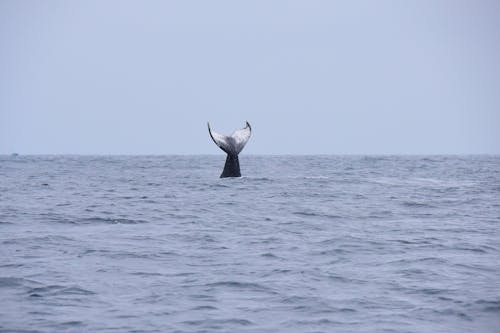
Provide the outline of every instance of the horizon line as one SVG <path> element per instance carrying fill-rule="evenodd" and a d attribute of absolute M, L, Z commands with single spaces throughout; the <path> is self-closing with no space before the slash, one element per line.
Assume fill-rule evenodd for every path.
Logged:
<path fill-rule="evenodd" d="M 250 154 L 240 154 L 243 156 L 498 156 L 500 153 L 252 153 Z M 225 154 L 207 153 L 130 153 L 31 153 L 27 154 L 17 153 L 0 153 L 0 156 L 5 157 L 41 156 L 118 156 L 195 156 L 221 156 Z"/>

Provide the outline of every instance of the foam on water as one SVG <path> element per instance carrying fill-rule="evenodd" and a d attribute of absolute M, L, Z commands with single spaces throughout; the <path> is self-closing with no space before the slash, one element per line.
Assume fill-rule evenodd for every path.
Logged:
<path fill-rule="evenodd" d="M 419 157 L 383 156 L 240 156 L 243 177 L 236 179 L 218 179 L 225 157 L 221 156 L 101 156 L 0 156 L 0 331 L 61 332 L 130 332 L 333 332 L 496 332 L 500 324 L 500 156 L 425 156 Z"/>

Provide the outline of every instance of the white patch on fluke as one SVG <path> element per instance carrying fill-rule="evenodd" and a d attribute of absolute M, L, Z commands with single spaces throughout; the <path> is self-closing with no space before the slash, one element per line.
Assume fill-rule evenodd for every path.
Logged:
<path fill-rule="evenodd" d="M 208 127 L 210 135 L 214 142 L 224 151 L 229 154 L 236 155 L 240 153 L 248 141 L 251 135 L 251 128 L 250 124 L 246 121 L 246 126 L 242 129 L 237 130 L 229 136 L 217 133 L 211 130 L 209 122 Z"/>

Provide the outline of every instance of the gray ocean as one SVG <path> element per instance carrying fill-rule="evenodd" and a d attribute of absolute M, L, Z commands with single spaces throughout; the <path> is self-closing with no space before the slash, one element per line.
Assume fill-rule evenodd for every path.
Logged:
<path fill-rule="evenodd" d="M 219 179 L 225 159 L 224 154 L 205 156 L 0 156 L 0 332 L 500 332 L 500 156 L 258 156 L 240 155 L 243 178 Z"/>

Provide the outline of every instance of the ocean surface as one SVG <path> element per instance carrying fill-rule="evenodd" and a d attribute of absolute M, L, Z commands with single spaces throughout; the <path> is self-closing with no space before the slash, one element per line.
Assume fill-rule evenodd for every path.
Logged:
<path fill-rule="evenodd" d="M 226 157 L 222 155 L 203 156 L 0 156 L 0 332 L 500 332 L 500 156 L 256 156 L 240 155 L 243 178 L 219 179 Z"/>

